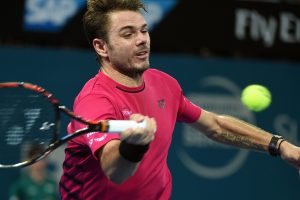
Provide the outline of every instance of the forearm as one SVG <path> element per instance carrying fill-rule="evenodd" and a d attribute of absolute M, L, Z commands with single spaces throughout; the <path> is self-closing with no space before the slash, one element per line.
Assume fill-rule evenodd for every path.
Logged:
<path fill-rule="evenodd" d="M 254 150 L 267 152 L 268 150 L 270 141 L 273 135 L 255 126 L 241 120 L 228 116 L 222 116 L 217 116 L 216 121 L 219 127 L 220 127 L 219 131 L 211 135 L 212 138 L 223 143 L 233 145 L 242 148 Z"/>
<path fill-rule="evenodd" d="M 119 184 L 123 182 L 127 179 L 134 174 L 138 167 L 140 162 L 149 148 L 150 143 L 154 140 L 154 135 L 156 131 L 156 123 L 154 119 L 149 117 L 138 114 L 134 114 L 130 116 L 130 119 L 139 122 L 145 121 L 146 127 L 139 127 L 128 129 L 122 132 L 120 140 L 112 140 L 102 147 L 98 153 L 99 160 L 103 171 L 109 179 L 117 184 Z"/>
<path fill-rule="evenodd" d="M 140 162 L 131 162 L 122 157 L 119 151 L 120 140 L 114 140 L 112 141 L 111 141 L 103 147 L 103 148 L 100 153 L 99 151 L 100 163 L 101 167 L 106 176 L 113 182 L 117 184 L 120 184 L 134 174 L 138 167 L 139 163 Z"/>
<path fill-rule="evenodd" d="M 221 115 L 217 115 L 211 112 L 203 111 L 202 115 L 194 125 L 199 130 L 210 138 L 216 141 L 238 147 L 248 149 L 260 151 L 264 151 L 264 152 L 268 151 L 270 141 L 273 135 L 261 129 L 243 121 L 229 116 Z"/>
<path fill-rule="evenodd" d="M 217 116 L 217 122 L 221 128 L 222 131 L 220 133 L 216 134 L 215 139 L 225 143 L 234 145 L 240 147 L 255 150 L 267 152 L 274 156 L 280 155 L 282 159 L 286 161 L 300 170 L 300 148 L 288 142 L 283 139 L 275 140 L 274 144 L 276 147 L 272 150 L 276 149 L 275 153 L 269 150 L 271 139 L 273 135 L 267 132 L 247 123 L 228 116 Z"/>
<path fill-rule="evenodd" d="M 255 126 L 230 116 L 219 115 L 203 110 L 199 119 L 192 125 L 197 129 L 208 137 L 216 141 L 220 142 L 234 146 L 247 149 L 260 151 L 267 152 L 274 156 L 281 156 L 281 158 L 300 170 L 300 148 L 284 140 L 277 137 L 272 134 L 265 131 Z"/>

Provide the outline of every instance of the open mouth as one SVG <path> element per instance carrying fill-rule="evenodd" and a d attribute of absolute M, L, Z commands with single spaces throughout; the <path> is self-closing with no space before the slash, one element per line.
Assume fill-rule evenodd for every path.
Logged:
<path fill-rule="evenodd" d="M 148 50 L 144 50 L 142 51 L 138 51 L 140 52 L 136 53 L 136 56 L 141 59 L 143 59 L 147 58 L 149 53 L 148 54 Z"/>

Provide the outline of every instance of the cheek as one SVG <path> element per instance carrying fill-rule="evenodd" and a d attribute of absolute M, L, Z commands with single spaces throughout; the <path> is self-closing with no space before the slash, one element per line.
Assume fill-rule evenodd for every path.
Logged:
<path fill-rule="evenodd" d="M 136 47 L 134 43 L 134 41 L 130 40 L 113 40 L 115 41 L 111 41 L 111 42 L 108 49 L 109 49 L 109 56 L 110 58 L 115 60 L 126 59 L 129 57 L 133 57 L 132 56 Z"/>
<path fill-rule="evenodd" d="M 114 55 L 121 57 L 127 57 L 131 55 L 133 51 L 134 47 L 127 44 L 123 44 L 125 45 L 116 45 L 114 49 Z"/>

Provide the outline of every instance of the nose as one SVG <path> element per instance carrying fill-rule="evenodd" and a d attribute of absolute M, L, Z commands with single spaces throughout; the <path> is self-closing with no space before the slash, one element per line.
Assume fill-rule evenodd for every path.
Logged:
<path fill-rule="evenodd" d="M 149 41 L 150 40 L 148 32 L 139 32 L 137 36 L 136 44 L 137 46 L 143 44 L 147 44 Z"/>

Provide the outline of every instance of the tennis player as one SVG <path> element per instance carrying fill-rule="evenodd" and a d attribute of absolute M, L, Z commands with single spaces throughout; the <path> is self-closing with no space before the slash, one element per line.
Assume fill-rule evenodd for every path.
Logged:
<path fill-rule="evenodd" d="M 77 199 L 86 200 L 170 200 L 172 188 L 172 178 L 167 163 L 167 157 L 175 124 L 177 122 L 189 123 L 212 139 L 227 144 L 243 148 L 265 152 L 269 152 L 272 156 L 280 156 L 298 169 L 300 168 L 300 149 L 280 137 L 269 133 L 230 116 L 221 116 L 205 110 L 190 102 L 184 95 L 178 82 L 166 73 L 153 69 L 149 69 L 150 39 L 146 22 L 141 13 L 145 8 L 140 0 L 89 0 L 86 12 L 83 19 L 85 31 L 89 42 L 93 47 L 99 60 L 100 69 L 98 73 L 86 83 L 76 98 L 74 104 L 74 113 L 90 119 L 131 119 L 139 122 L 145 120 L 148 127 L 142 128 L 129 129 L 119 134 L 106 134 L 93 132 L 77 138 L 68 143 L 60 185 L 60 193 L 63 200 Z M 79 123 L 72 121 L 67 128 L 70 133 L 84 127 Z"/>

